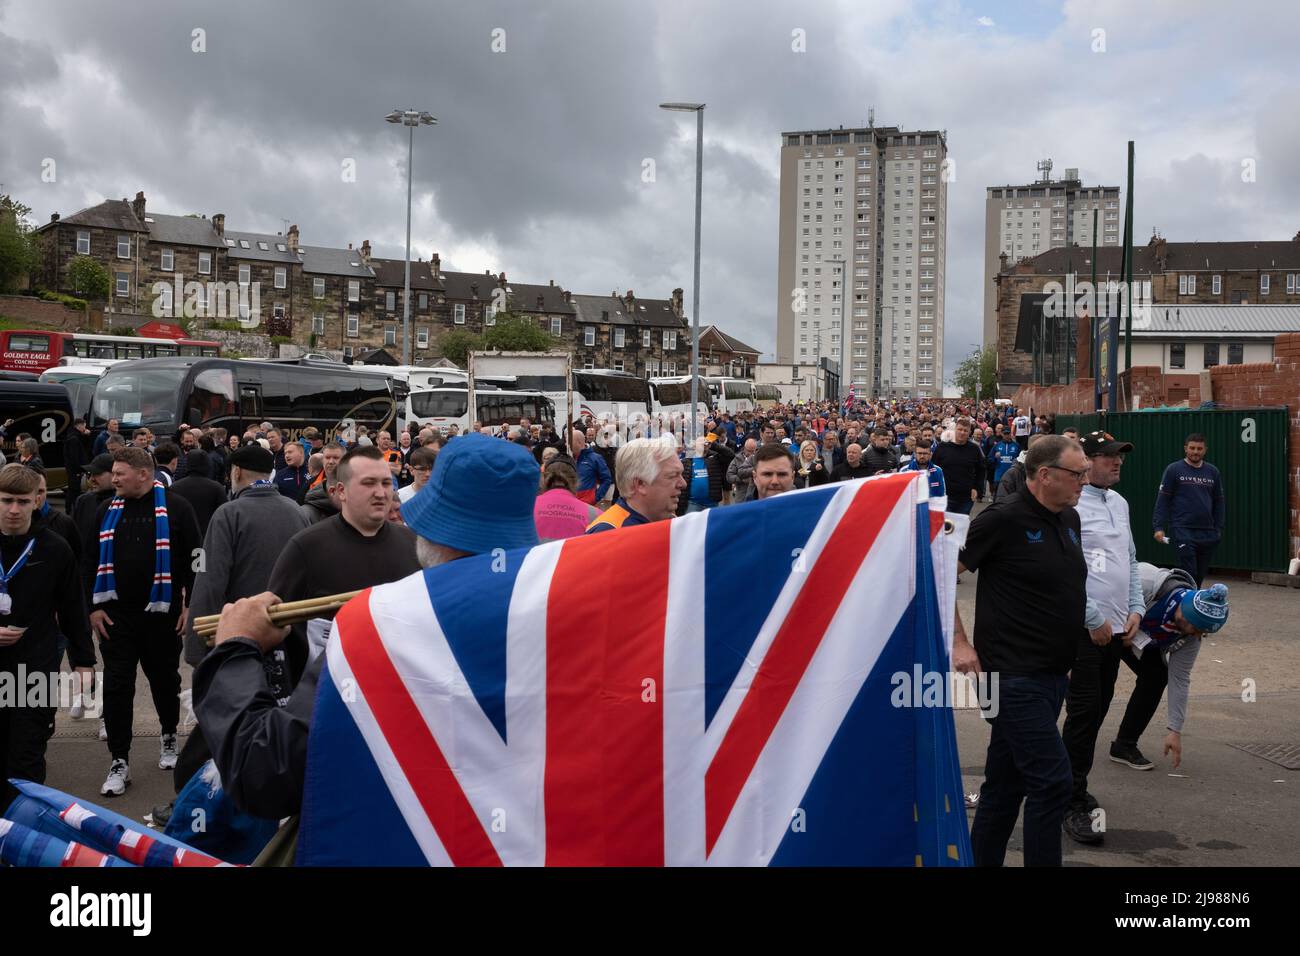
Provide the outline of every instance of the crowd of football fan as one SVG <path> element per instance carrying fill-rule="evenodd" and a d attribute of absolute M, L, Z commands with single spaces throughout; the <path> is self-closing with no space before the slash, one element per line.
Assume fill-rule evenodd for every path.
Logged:
<path fill-rule="evenodd" d="M 905 470 L 925 471 L 932 496 L 946 496 L 947 511 L 968 514 L 976 500 L 1006 498 L 1005 521 L 1038 501 L 1043 515 L 1080 511 L 1085 548 L 1090 520 L 1074 484 L 1051 502 L 1052 473 L 1090 474 L 1067 466 L 1066 454 L 1094 463 L 1098 522 L 1113 527 L 1118 506 L 1102 475 L 1103 465 L 1117 482 L 1125 445 L 1097 433 L 1038 442 L 1054 433 L 1054 419 L 993 402 L 900 401 L 785 405 L 733 414 L 716 410 L 686 442 L 671 433 L 631 439 L 610 422 L 571 422 L 567 436 L 525 419 L 491 437 L 476 424 L 466 434 L 416 426 L 397 434 L 348 430 L 348 442 L 308 428 L 290 438 L 268 421 L 237 435 L 189 426 L 165 437 L 139 426 L 126 436 L 115 421 L 95 437 L 78 421 L 63 446 L 69 484 L 64 513 L 49 507 L 38 442 L 18 435 L 15 460 L 0 470 L 0 669 L 58 672 L 65 654 L 84 691 L 71 701 L 72 718 L 94 717 L 95 689 L 103 708 L 99 732 L 111 755 L 102 795 L 120 796 L 129 785 L 136 670 L 147 678 L 161 728 L 159 768 L 172 771 L 179 802 L 198 787 L 211 798 L 204 767 L 214 766 L 237 812 L 265 825 L 300 811 L 308 732 L 328 622 L 279 628 L 266 615 L 275 603 L 316 599 L 400 580 L 418 570 L 477 554 L 623 528 L 810 487 Z M 1169 526 L 1192 573 L 1160 587 L 1171 635 L 1209 629 L 1215 598 L 1199 588 L 1213 540 L 1194 546 L 1188 515 L 1222 533 L 1222 493 L 1217 474 L 1189 437 L 1188 455 L 1165 474 L 1174 510 Z M 1071 754 L 1090 754 L 1121 658 L 1142 675 L 1144 711 L 1128 721 L 1144 727 L 1167 682 L 1158 654 L 1139 665 L 1129 646 L 1142 605 L 1137 564 L 1123 543 L 1109 542 L 1124 565 L 1121 620 L 1100 622 L 1088 571 L 1089 620 L 1085 640 L 1116 635 L 1115 653 L 1089 665 L 1094 680 L 1076 707 Z M 45 780 L 45 747 L 54 727 L 54 707 L 0 708 L 0 766 L 6 778 Z M 275 826 L 259 825 L 223 835 L 219 855 L 247 863 L 262 850 Z M 1057 801 L 1075 815 L 1073 835 L 1087 837 L 1091 798 L 1084 765 Z M 1000 576 L 985 544 L 962 552 L 971 569 L 982 559 L 980 603 L 993 615 L 1006 597 L 991 590 Z M 199 728 L 179 744 L 181 651 L 195 669 L 191 699 Z M 973 652 L 960 629 L 953 666 L 976 671 L 994 646 L 977 616 Z M 999 832 L 1011 807 L 993 775 L 984 789 Z M 1148 768 L 1131 732 L 1119 742 L 1121 762 Z M 222 615 L 214 640 L 194 628 L 197 617 Z M 174 805 L 155 807 L 150 822 L 169 828 Z M 102 687 L 94 687 L 95 639 L 103 666 Z M 1000 858 L 996 834 L 984 858 Z M 35 548 L 42 567 L 23 568 Z M 988 540 L 977 521 L 971 540 Z M 1156 515 L 1157 540 L 1167 518 Z"/>

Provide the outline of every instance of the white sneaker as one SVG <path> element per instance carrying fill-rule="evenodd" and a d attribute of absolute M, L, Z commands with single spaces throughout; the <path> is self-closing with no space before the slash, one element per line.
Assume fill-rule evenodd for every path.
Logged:
<path fill-rule="evenodd" d="M 98 739 L 105 742 L 108 738 L 105 720 L 102 717 L 99 722 Z"/>
<path fill-rule="evenodd" d="M 128 764 L 126 760 L 120 759 L 114 759 L 111 763 L 108 775 L 101 789 L 101 794 L 111 796 L 119 796 L 124 793 L 130 781 Z"/>
<path fill-rule="evenodd" d="M 82 694 L 74 695 L 70 709 L 70 717 L 75 720 L 83 719 L 85 715 L 85 709 Z"/>
<path fill-rule="evenodd" d="M 176 767 L 178 758 L 177 739 L 176 734 L 163 734 L 161 738 L 159 768 L 163 770 L 171 770 Z"/>

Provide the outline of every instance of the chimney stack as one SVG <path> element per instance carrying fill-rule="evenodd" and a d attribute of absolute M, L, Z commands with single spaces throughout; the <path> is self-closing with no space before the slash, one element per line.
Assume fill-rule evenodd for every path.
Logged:
<path fill-rule="evenodd" d="M 299 228 L 296 223 L 290 226 L 287 235 L 287 248 L 292 252 L 297 252 L 299 245 Z"/>
<path fill-rule="evenodd" d="M 371 247 L 368 239 L 365 239 L 360 246 L 360 254 L 363 263 L 367 265 L 369 264 L 371 252 Z"/>
<path fill-rule="evenodd" d="M 431 272 L 434 279 L 438 279 L 440 275 L 440 255 L 436 252 L 434 252 L 431 257 Z"/>
<path fill-rule="evenodd" d="M 225 213 L 217 213 L 213 215 L 212 220 L 213 227 L 216 233 L 220 237 L 224 237 Z"/>
<path fill-rule="evenodd" d="M 684 296 L 683 289 L 679 288 L 675 288 L 672 292 L 671 299 L 671 307 L 675 317 L 684 318 Z"/>
<path fill-rule="evenodd" d="M 51 214 L 50 222 L 58 222 L 60 218 L 60 215 L 57 211 Z"/>
<path fill-rule="evenodd" d="M 131 203 L 134 214 L 142 223 L 145 217 L 146 201 L 143 191 L 138 191 L 135 198 Z"/>

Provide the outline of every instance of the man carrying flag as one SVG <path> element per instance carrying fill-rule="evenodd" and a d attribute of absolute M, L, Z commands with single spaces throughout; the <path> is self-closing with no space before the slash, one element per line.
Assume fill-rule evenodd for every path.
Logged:
<path fill-rule="evenodd" d="M 268 592 L 230 604 L 223 612 L 213 648 L 194 673 L 194 708 L 227 792 L 240 810 L 268 819 L 280 819 L 300 812 L 306 767 L 308 735 L 324 654 L 314 657 L 286 706 L 279 708 L 267 685 L 262 659 L 282 642 L 289 630 L 272 625 L 266 613 L 280 598 Z M 427 568 L 476 554 L 537 544 L 533 511 L 538 483 L 536 462 L 523 446 L 470 433 L 450 443 L 439 455 L 426 488 L 402 506 L 403 521 L 417 535 L 416 552 L 420 567 Z"/>

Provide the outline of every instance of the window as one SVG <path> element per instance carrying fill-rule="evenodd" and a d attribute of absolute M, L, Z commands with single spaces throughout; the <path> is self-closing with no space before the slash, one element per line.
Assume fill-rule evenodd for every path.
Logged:
<path fill-rule="evenodd" d="M 76 250 L 78 254 L 86 255 L 90 253 L 90 231 L 78 231 L 76 237 Z"/>
<path fill-rule="evenodd" d="M 421 292 L 418 296 L 418 308 L 425 311 L 428 307 L 428 293 Z"/>
<path fill-rule="evenodd" d="M 1230 343 L 1228 346 L 1228 365 L 1238 365 L 1243 363 L 1243 353 L 1244 347 L 1242 343 Z"/>
<path fill-rule="evenodd" d="M 652 332 L 649 330 L 643 330 L 642 335 L 642 348 L 650 348 L 652 345 Z"/>
<path fill-rule="evenodd" d="M 1219 364 L 1220 351 L 1220 347 L 1218 343 L 1208 343 L 1204 345 L 1204 360 L 1203 364 L 1205 368 L 1210 368 Z"/>
<path fill-rule="evenodd" d="M 416 343 L 418 348 L 428 348 L 429 344 L 429 331 L 428 327 L 418 327 Z"/>
<path fill-rule="evenodd" d="M 173 306 L 173 287 L 170 285 L 163 285 L 158 298 L 158 308 L 162 310 L 162 314 L 169 317 L 173 314 L 172 310 Z"/>
<path fill-rule="evenodd" d="M 1212 278 L 1212 293 L 1215 295 L 1220 295 L 1222 286 L 1221 275 L 1216 274 Z"/>
<path fill-rule="evenodd" d="M 348 285 L 348 302 L 359 302 L 360 283 L 359 280 L 349 280 Z"/>
<path fill-rule="evenodd" d="M 170 249 L 162 249 L 160 257 L 160 266 L 162 271 L 174 271 L 174 251 Z"/>
<path fill-rule="evenodd" d="M 287 278 L 286 273 L 286 269 L 282 267 L 277 267 L 274 271 L 274 286 L 277 290 L 286 288 L 286 284 Z"/>
<path fill-rule="evenodd" d="M 251 273 L 249 265 L 240 265 L 238 268 L 238 283 L 241 285 L 248 285 L 250 282 Z"/>
<path fill-rule="evenodd" d="M 1181 369 L 1185 367 L 1185 345 L 1182 343 L 1174 343 L 1170 345 L 1170 355 L 1169 364 L 1170 368 L 1174 368 Z"/>
<path fill-rule="evenodd" d="M 584 346 L 594 346 L 596 337 L 595 332 L 595 328 L 591 326 L 584 327 Z"/>
<path fill-rule="evenodd" d="M 621 349 L 625 347 L 625 330 L 621 328 L 615 329 L 613 334 L 614 340 L 614 347 Z"/>
<path fill-rule="evenodd" d="M 269 251 L 269 247 L 265 241 L 258 241 L 257 245 L 260 251 Z"/>
<path fill-rule="evenodd" d="M 250 247 L 248 240 L 244 239 L 240 239 L 239 244 L 240 248 L 245 249 L 249 249 Z"/>
<path fill-rule="evenodd" d="M 396 326 L 385 326 L 384 333 L 384 345 L 396 345 Z"/>
<path fill-rule="evenodd" d="M 613 367 L 615 371 L 622 372 L 624 371 L 624 360 L 620 358 L 621 359 L 615 359 L 613 363 Z"/>
<path fill-rule="evenodd" d="M 663 348 L 666 350 L 675 350 L 677 346 L 677 335 L 676 331 L 666 329 L 663 333 Z"/>
<path fill-rule="evenodd" d="M 118 297 L 125 297 L 129 296 L 129 273 L 123 272 L 115 272 L 115 292 Z"/>
<path fill-rule="evenodd" d="M 49 335 L 31 334 L 15 334 L 10 336 L 9 349 L 15 352 L 27 352 L 48 354 L 50 350 L 50 339 Z"/>
<path fill-rule="evenodd" d="M 1269 294 L 1270 284 L 1270 275 L 1266 273 L 1260 275 L 1260 294 L 1265 295 Z"/>
<path fill-rule="evenodd" d="M 550 321 L 550 328 L 551 334 L 557 336 L 562 334 L 562 319 L 558 317 L 552 317 Z"/>
<path fill-rule="evenodd" d="M 1296 274 L 1287 274 L 1287 294 L 1295 294 L 1300 286 L 1300 277 Z"/>
<path fill-rule="evenodd" d="M 355 314 L 348 314 L 346 322 L 346 335 L 349 337 L 359 337 L 359 316 Z"/>
<path fill-rule="evenodd" d="M 1196 291 L 1196 275 L 1179 275 L 1179 294 L 1194 295 Z"/>
<path fill-rule="evenodd" d="M 130 239 L 129 235 L 119 235 L 117 239 L 117 257 L 121 259 L 126 259 L 130 258 Z"/>
<path fill-rule="evenodd" d="M 385 309 L 390 312 L 395 310 L 395 292 L 391 290 L 385 292 Z"/>
<path fill-rule="evenodd" d="M 325 280 L 322 278 L 313 278 L 313 296 L 316 298 L 323 298 L 325 294 Z"/>
<path fill-rule="evenodd" d="M 312 315 L 311 324 L 311 330 L 313 334 L 320 335 L 324 335 L 324 316 L 320 314 Z"/>
<path fill-rule="evenodd" d="M 495 324 L 496 307 L 490 303 L 484 305 L 484 324 L 488 326 L 494 326 Z"/>
<path fill-rule="evenodd" d="M 453 320 L 455 324 L 465 324 L 466 318 L 466 309 L 465 304 L 459 303 L 454 305 L 454 311 Z"/>

